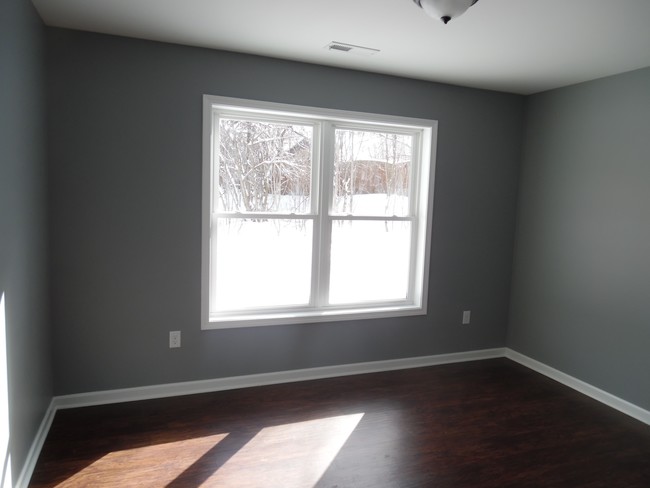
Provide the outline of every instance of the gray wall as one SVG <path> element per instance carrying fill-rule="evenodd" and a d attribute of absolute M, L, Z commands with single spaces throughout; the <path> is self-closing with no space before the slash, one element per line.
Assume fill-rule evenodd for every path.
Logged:
<path fill-rule="evenodd" d="M 217 51 L 48 28 L 48 91 L 50 188 L 55 394 L 61 394 L 452 352 L 505 346 L 523 106 L 523 97 Z M 439 121 L 439 131 L 429 316 L 398 319 L 205 331 L 200 331 L 201 141 L 202 94 L 210 94 L 435 119 Z M 182 330 L 182 349 L 168 349 L 168 331 Z M 460 327 L 461 309 L 472 309 L 473 326 Z"/>
<path fill-rule="evenodd" d="M 508 343 L 513 349 L 650 410 L 650 215 L 650 72 L 649 68 L 532 96 L 527 99 L 526 127 L 517 224 L 516 247 Z"/>
<path fill-rule="evenodd" d="M 5 295 L 7 342 L 12 471 L 16 479 L 23 465 L 29 448 L 52 396 L 47 299 L 45 192 L 44 157 L 45 153 L 42 63 L 43 27 L 30 2 L 22 0 L 1 0 L 0 5 L 0 293 Z"/>

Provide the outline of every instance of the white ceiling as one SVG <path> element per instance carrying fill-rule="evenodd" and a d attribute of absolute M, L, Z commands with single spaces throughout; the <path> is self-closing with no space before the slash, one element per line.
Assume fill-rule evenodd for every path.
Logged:
<path fill-rule="evenodd" d="M 460 17 L 445 25 L 429 17 L 410 0 L 32 0 L 47 25 L 261 55 L 516 93 L 528 94 L 644 67 L 650 66 L 650 0 L 481 0 Z M 324 48 L 331 40 L 379 49 L 379 53 L 368 57 L 331 51 Z"/>

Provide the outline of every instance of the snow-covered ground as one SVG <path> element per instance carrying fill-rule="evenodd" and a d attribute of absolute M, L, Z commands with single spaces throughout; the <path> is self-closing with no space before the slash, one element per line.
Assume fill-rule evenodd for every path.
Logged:
<path fill-rule="evenodd" d="M 217 246 L 219 250 L 217 261 L 217 310 L 222 311 L 274 306 L 308 304 L 311 285 L 311 264 L 313 225 L 311 220 L 268 220 L 260 222 L 229 219 L 217 227 Z M 330 304 L 340 304 L 379 300 L 402 299 L 406 297 L 410 252 L 411 224 L 407 222 L 373 221 L 334 221 L 332 231 L 330 282 Z M 354 195 L 355 214 L 375 215 L 404 215 L 405 210 L 397 212 L 398 207 L 405 205 L 406 198 L 382 195 Z"/>
<path fill-rule="evenodd" d="M 333 209 L 335 214 L 350 214 L 372 216 L 403 216 L 408 215 L 408 198 L 400 195 L 372 194 L 360 194 L 358 195 L 334 195 Z M 309 213 L 311 202 L 309 196 L 297 196 L 285 195 L 275 197 L 269 194 L 265 208 L 253 208 L 253 211 L 264 212 L 268 211 L 287 214 L 292 213 Z M 245 206 L 240 203 L 231 203 L 227 205 L 221 205 L 218 210 L 227 212 L 234 211 L 245 211 Z"/>

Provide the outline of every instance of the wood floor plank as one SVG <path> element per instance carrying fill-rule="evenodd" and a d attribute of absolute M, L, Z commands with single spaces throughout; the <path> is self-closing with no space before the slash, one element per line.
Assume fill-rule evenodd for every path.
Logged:
<path fill-rule="evenodd" d="M 650 488 L 650 427 L 506 359 L 496 359 L 447 365 L 102 406 L 57 411 L 30 483 L 31 488 L 62 487 L 107 487 L 348 488 L 410 488 L 521 487 Z"/>

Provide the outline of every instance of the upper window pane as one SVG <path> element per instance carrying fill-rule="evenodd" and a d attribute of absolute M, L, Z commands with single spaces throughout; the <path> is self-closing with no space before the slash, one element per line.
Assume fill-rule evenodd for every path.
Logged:
<path fill-rule="evenodd" d="M 401 134 L 359 130 L 337 129 L 335 133 L 334 192 L 333 212 L 337 214 L 376 216 L 405 216 L 409 214 L 410 171 L 411 173 L 413 136 Z"/>
<path fill-rule="evenodd" d="M 220 118 L 219 123 L 219 187 L 215 199 L 219 211 L 230 212 L 310 213 L 311 208 L 311 188 L 313 127 L 308 125 L 225 118 Z"/>

